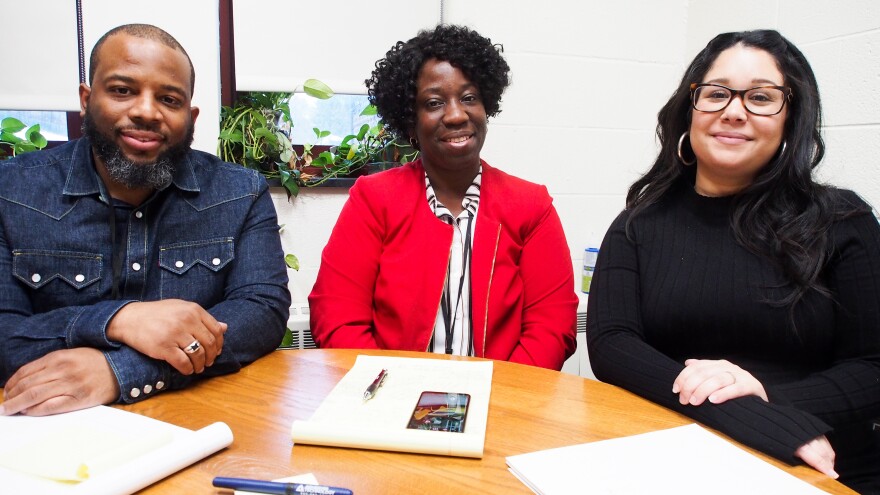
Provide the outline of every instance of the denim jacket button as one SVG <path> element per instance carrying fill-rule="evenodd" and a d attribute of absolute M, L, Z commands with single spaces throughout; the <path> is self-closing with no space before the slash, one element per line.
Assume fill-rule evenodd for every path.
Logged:
<path fill-rule="evenodd" d="M 141 265 L 138 263 L 133 263 L 131 267 L 134 271 L 138 271 L 141 269 Z"/>
<path fill-rule="evenodd" d="M 141 219 L 143 217 L 143 213 L 141 211 L 137 211 L 136 213 L 135 211 L 135 217 L 139 219 Z"/>
<path fill-rule="evenodd" d="M 221 261 L 220 259 L 215 257 L 215 258 L 212 259 L 212 263 L 214 266 L 218 266 L 219 265 Z"/>
<path fill-rule="evenodd" d="M 153 389 L 151 385 L 148 384 L 143 387 L 144 394 L 150 394 Z"/>
<path fill-rule="evenodd" d="M 162 381 L 158 381 L 156 384 L 156 389 L 159 390 L 163 389 L 165 387 L 165 383 Z"/>
<path fill-rule="evenodd" d="M 77 274 L 75 277 L 75 281 L 80 283 L 84 281 L 85 280 L 85 276 L 82 274 Z"/>
<path fill-rule="evenodd" d="M 178 268 L 182 268 L 184 266 L 184 262 L 179 260 L 175 262 L 175 266 Z"/>
<path fill-rule="evenodd" d="M 136 388 L 133 388 L 130 392 L 131 397 L 135 398 L 139 397 L 141 393 L 140 389 Z"/>
<path fill-rule="evenodd" d="M 32 275 L 31 280 L 35 283 L 39 283 L 41 280 L 41 275 L 37 273 L 36 273 Z"/>

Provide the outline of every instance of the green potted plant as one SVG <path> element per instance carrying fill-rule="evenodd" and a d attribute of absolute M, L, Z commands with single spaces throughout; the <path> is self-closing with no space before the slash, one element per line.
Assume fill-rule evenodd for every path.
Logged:
<path fill-rule="evenodd" d="M 249 92 L 240 96 L 234 107 L 221 108 L 221 123 L 217 154 L 221 159 L 258 170 L 271 182 L 277 181 L 292 196 L 296 196 L 301 187 L 311 187 L 339 177 L 349 177 L 366 168 L 368 164 L 393 162 L 398 163 L 414 157 L 414 150 L 395 141 L 380 123 L 374 126 L 363 124 L 357 134 L 346 135 L 339 145 L 326 147 L 307 144 L 295 148 L 290 141 L 292 122 L 289 104 L 291 93 Z M 310 78 L 303 86 L 306 94 L 322 99 L 333 97 L 333 91 L 322 82 Z M 330 131 L 313 128 L 317 140 L 329 135 Z M 376 108 L 369 104 L 360 115 L 376 115 Z"/>
<path fill-rule="evenodd" d="M 221 110 L 220 134 L 218 139 L 217 156 L 226 161 L 236 163 L 259 171 L 269 179 L 282 179 L 278 169 L 289 165 L 295 156 L 289 137 L 292 124 L 289 102 L 292 93 L 278 92 L 251 92 L 240 95 L 233 107 L 223 106 Z M 332 98 L 333 91 L 320 81 L 310 79 L 303 84 L 305 93 L 320 99 Z"/>
<path fill-rule="evenodd" d="M 304 186 L 314 186 L 339 176 L 350 176 L 361 170 L 368 172 L 389 168 L 413 159 L 418 153 L 407 144 L 400 144 L 385 128 L 381 121 L 376 125 L 363 124 L 357 133 L 345 136 L 339 145 L 332 146 L 324 151 L 316 152 L 313 145 L 306 144 L 297 164 L 300 172 L 298 177 Z M 376 108 L 369 104 L 360 115 L 376 115 Z M 320 139 L 331 133 L 314 127 L 315 138 Z"/>
<path fill-rule="evenodd" d="M 4 159 L 8 159 L 20 154 L 38 150 L 45 148 L 48 143 L 47 139 L 40 133 L 40 125 L 36 124 L 29 127 L 16 118 L 10 117 L 5 117 L 0 122 L 0 160 Z M 17 134 L 24 130 L 23 137 Z"/>

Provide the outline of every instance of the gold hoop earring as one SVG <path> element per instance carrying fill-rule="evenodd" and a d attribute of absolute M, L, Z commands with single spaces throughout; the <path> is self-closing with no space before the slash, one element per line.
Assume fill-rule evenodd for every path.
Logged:
<path fill-rule="evenodd" d="M 686 130 L 681 136 L 678 142 L 677 153 L 679 159 L 683 165 L 688 166 L 693 165 L 696 161 L 696 157 L 689 162 L 684 159 L 682 152 L 682 148 L 684 140 L 689 134 Z"/>

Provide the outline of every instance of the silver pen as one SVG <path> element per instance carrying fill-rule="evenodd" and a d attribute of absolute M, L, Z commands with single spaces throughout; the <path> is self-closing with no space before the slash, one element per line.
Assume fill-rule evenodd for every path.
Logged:
<path fill-rule="evenodd" d="M 369 385 L 364 393 L 363 399 L 366 401 L 372 399 L 382 385 L 387 375 L 388 369 L 382 369 L 374 381 Z"/>

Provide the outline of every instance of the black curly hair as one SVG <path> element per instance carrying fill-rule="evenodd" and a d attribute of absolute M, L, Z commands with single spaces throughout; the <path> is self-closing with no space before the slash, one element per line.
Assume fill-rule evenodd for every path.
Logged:
<path fill-rule="evenodd" d="M 503 48 L 501 44 L 492 44 L 491 40 L 464 26 L 440 25 L 431 30 L 423 30 L 407 42 L 398 41 L 386 54 L 384 58 L 377 61 L 370 79 L 365 80 L 370 103 L 376 106 L 384 123 L 397 137 L 408 139 L 416 121 L 415 110 L 416 86 L 419 72 L 426 61 L 433 59 L 446 61 L 462 71 L 467 78 L 475 84 L 479 91 L 488 117 L 499 114 L 502 94 L 509 84 L 509 66 L 502 56 Z"/>

